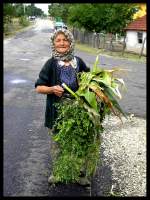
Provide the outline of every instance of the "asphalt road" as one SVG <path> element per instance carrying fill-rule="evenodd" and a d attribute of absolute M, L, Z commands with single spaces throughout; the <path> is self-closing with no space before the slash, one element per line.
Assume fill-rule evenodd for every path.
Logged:
<path fill-rule="evenodd" d="M 53 31 L 53 25 L 50 21 L 42 20 L 38 20 L 34 27 L 18 34 L 14 37 L 4 41 L 4 180 L 3 192 L 4 196 L 90 196 L 88 195 L 96 196 L 99 194 L 104 195 L 102 190 L 101 192 L 93 185 L 90 192 L 77 185 L 62 185 L 55 187 L 49 187 L 47 180 L 50 173 L 51 165 L 51 159 L 49 153 L 49 137 L 46 129 L 43 124 L 44 120 L 45 104 L 46 95 L 37 94 L 34 89 L 34 84 L 43 65 L 50 56 L 51 52 L 49 39 L 51 34 Z M 124 78 L 128 91 L 123 95 L 123 99 L 120 103 L 126 113 L 131 113 L 144 118 L 146 117 L 146 64 L 127 60 L 113 58 L 106 56 L 100 56 L 100 64 L 105 68 L 110 68 L 114 66 L 118 66 L 132 70 L 130 71 Z M 95 60 L 95 56 L 82 52 L 76 51 L 76 55 L 80 55 L 90 68 Z M 109 188 L 109 182 L 112 181 L 107 178 L 110 171 L 110 169 L 102 169 L 101 174 L 96 178 L 100 179 L 100 176 L 106 177 L 103 181 L 103 185 Z"/>

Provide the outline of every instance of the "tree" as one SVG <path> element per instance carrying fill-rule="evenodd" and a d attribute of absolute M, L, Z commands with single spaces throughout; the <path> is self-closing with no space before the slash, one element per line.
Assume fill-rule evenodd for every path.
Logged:
<path fill-rule="evenodd" d="M 95 28 L 95 23 L 93 19 L 94 15 L 93 10 L 94 12 L 92 4 L 75 4 L 77 5 L 72 5 L 69 9 L 68 19 L 68 23 L 76 27 L 80 28 L 84 28 L 90 31 L 91 30 L 93 31 Z"/>
<path fill-rule="evenodd" d="M 131 4 L 122 4 L 115 3 L 111 4 L 78 4 L 72 5 L 69 9 L 68 17 L 68 21 L 70 25 L 85 29 L 89 31 L 94 31 L 98 33 L 103 31 L 107 33 L 121 33 L 128 23 L 132 21 L 133 17 L 133 15 L 135 12 L 135 5 Z"/>
<path fill-rule="evenodd" d="M 14 4 L 14 7 L 16 11 L 16 17 L 20 17 L 24 15 L 24 8 L 23 4 L 19 3 L 15 3 L 17 4 Z"/>
<path fill-rule="evenodd" d="M 15 14 L 15 10 L 13 5 L 9 3 L 4 3 L 3 6 L 3 13 L 4 17 L 7 16 L 14 16 Z"/>
<path fill-rule="evenodd" d="M 60 9 L 60 4 L 58 3 L 52 3 L 52 4 L 48 6 L 48 11 L 49 15 L 55 18 L 58 17 L 60 17 L 60 11 L 59 7 Z"/>
<path fill-rule="evenodd" d="M 129 23 L 133 20 L 133 16 L 135 12 L 135 7 L 134 5 L 126 4 L 111 4 L 111 7 L 105 12 L 106 14 L 106 32 L 115 34 L 116 33 L 123 33 L 124 31 L 124 29 L 127 25 Z"/>
<path fill-rule="evenodd" d="M 56 3 L 52 3 L 52 4 L 48 6 L 48 11 L 49 15 L 55 18 L 60 18 L 65 22 L 67 22 L 68 16 L 69 7 L 73 4 L 64 4 Z"/>
<path fill-rule="evenodd" d="M 3 3 L 3 12 L 4 20 L 4 24 L 7 23 L 11 23 L 12 21 L 12 17 L 16 15 L 16 11 L 13 5 L 9 3 L 5 3 L 4 5 Z"/>
<path fill-rule="evenodd" d="M 41 9 L 34 6 L 34 4 L 30 5 L 29 5 L 25 8 L 26 12 L 26 15 L 29 16 L 43 16 L 44 14 L 44 13 Z"/>

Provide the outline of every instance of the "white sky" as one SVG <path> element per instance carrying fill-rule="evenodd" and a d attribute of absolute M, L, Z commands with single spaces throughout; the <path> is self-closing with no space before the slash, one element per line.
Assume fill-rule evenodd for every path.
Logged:
<path fill-rule="evenodd" d="M 45 14 L 48 14 L 48 5 L 49 5 L 51 4 L 42 3 L 44 4 L 38 3 L 33 5 L 35 5 L 35 6 L 43 10 Z"/>

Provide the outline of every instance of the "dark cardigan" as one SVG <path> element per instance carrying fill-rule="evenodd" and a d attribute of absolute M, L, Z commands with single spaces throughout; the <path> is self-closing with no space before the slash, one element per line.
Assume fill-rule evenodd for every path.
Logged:
<path fill-rule="evenodd" d="M 56 69 L 57 67 L 57 61 L 56 59 L 52 57 L 45 63 L 39 74 L 39 77 L 35 83 L 35 87 L 37 87 L 39 85 L 52 86 L 56 85 L 60 85 L 60 79 Z M 60 99 L 61 98 L 53 94 L 48 94 L 47 96 L 46 103 L 45 120 L 45 124 L 44 122 L 45 127 L 47 127 L 51 129 L 53 127 L 56 117 L 56 110 L 54 106 L 54 103 L 59 101 Z M 85 64 L 82 59 L 76 56 L 77 60 L 77 64 L 79 67 L 79 72 L 85 71 L 86 72 L 90 71 L 90 70 Z"/>

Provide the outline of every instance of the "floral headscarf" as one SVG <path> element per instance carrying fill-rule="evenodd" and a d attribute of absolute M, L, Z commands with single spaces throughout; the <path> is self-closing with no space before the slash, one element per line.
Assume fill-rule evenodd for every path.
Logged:
<path fill-rule="evenodd" d="M 71 61 L 74 57 L 74 44 L 75 46 L 74 38 L 72 34 L 69 30 L 63 29 L 58 29 L 58 30 L 54 32 L 54 33 L 51 37 L 50 44 L 51 42 L 52 56 L 55 58 L 62 61 L 67 60 L 67 61 Z M 54 46 L 54 40 L 56 37 L 58 33 L 63 33 L 69 41 L 70 43 L 70 47 L 68 51 L 64 54 L 61 54 L 57 52 Z"/>

